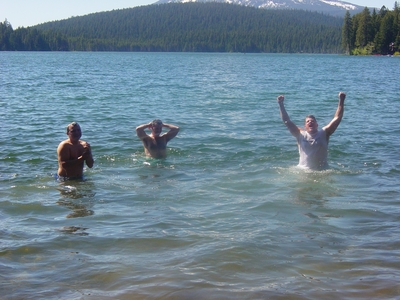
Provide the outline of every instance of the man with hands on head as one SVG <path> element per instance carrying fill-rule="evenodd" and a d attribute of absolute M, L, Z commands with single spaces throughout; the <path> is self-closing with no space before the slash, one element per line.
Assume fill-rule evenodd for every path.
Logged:
<path fill-rule="evenodd" d="M 335 114 L 332 120 L 320 130 L 318 130 L 318 124 L 315 116 L 311 115 L 306 116 L 305 121 L 304 129 L 297 127 L 290 119 L 284 107 L 284 96 L 282 95 L 278 96 L 277 100 L 280 108 L 280 113 L 282 120 L 292 135 L 296 138 L 300 157 L 298 166 L 310 169 L 317 170 L 327 169 L 328 165 L 327 159 L 328 153 L 328 148 L 329 138 L 335 131 L 341 122 L 344 112 L 344 101 L 346 97 L 346 93 L 340 92 L 339 95 L 339 103 Z"/>
<path fill-rule="evenodd" d="M 141 140 L 143 144 L 146 155 L 153 158 L 165 158 L 167 155 L 166 147 L 167 143 L 177 135 L 179 131 L 179 127 L 174 125 L 168 124 L 164 124 L 160 119 L 156 119 L 149 123 L 141 125 L 136 128 L 137 135 Z M 162 133 L 163 128 L 167 128 L 170 130 L 162 135 Z M 145 129 L 151 130 L 150 135 L 146 134 Z"/>
<path fill-rule="evenodd" d="M 82 178 L 83 174 L 83 168 L 85 163 L 90 168 L 92 168 L 94 164 L 94 161 L 92 156 L 90 144 L 80 139 L 82 135 L 81 128 L 79 124 L 75 122 L 71 122 L 67 127 L 67 132 L 68 138 L 60 143 L 57 149 L 58 161 L 59 168 L 58 169 L 58 177 L 66 179 L 71 179 Z"/>

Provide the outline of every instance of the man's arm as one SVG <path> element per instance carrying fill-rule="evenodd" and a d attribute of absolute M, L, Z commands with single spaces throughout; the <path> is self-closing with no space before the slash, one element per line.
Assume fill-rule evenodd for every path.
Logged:
<path fill-rule="evenodd" d="M 338 96 L 339 96 L 339 101 L 337 109 L 335 113 L 334 117 L 329 124 L 323 127 L 327 134 L 327 136 L 329 136 L 333 134 L 339 125 L 342 119 L 344 112 L 344 101 L 346 97 L 346 94 L 342 92 L 340 92 Z"/>
<path fill-rule="evenodd" d="M 279 95 L 277 99 L 279 105 L 281 118 L 284 123 L 289 130 L 292 135 L 297 138 L 297 137 L 300 133 L 300 129 L 291 121 L 286 110 L 284 106 L 284 97 L 283 95 Z"/>
<path fill-rule="evenodd" d="M 146 134 L 144 130 L 147 129 L 151 129 L 151 121 L 150 123 L 139 125 L 140 126 L 136 127 L 136 130 L 137 136 L 142 140 L 149 136 Z"/>
<path fill-rule="evenodd" d="M 180 129 L 179 127 L 171 124 L 163 124 L 164 129 L 165 128 L 168 128 L 169 130 L 168 132 L 163 135 L 166 137 L 167 142 L 175 137 L 178 133 Z"/>
<path fill-rule="evenodd" d="M 82 156 L 85 161 L 87 166 L 90 168 L 92 168 L 94 164 L 94 160 L 92 156 L 91 147 L 89 143 L 85 142 L 84 143 L 83 145 L 84 149 Z"/>

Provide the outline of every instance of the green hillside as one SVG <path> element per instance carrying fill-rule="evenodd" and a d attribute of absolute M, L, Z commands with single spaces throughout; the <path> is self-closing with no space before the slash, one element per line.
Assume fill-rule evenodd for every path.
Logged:
<path fill-rule="evenodd" d="M 222 3 L 173 3 L 169 4 L 152 5 L 92 14 L 60 21 L 46 23 L 32 27 L 13 30 L 11 24 L 1 23 L 0 50 L 38 50 L 61 51 L 164 51 L 221 52 L 314 53 L 342 53 L 341 32 L 344 19 L 318 13 L 298 10 L 267 10 Z"/>

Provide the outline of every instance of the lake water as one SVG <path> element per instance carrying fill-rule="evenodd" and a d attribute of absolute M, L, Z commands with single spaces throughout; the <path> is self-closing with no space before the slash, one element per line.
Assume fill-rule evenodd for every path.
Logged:
<path fill-rule="evenodd" d="M 188 53 L 66 53 L 0 52 L 0 116 L 1 120 L 0 143 L 0 287 L 2 299 L 398 299 L 400 295 L 400 157 L 399 153 L 400 57 L 357 57 L 330 55 L 307 55 Z M 313 172 L 297 169 L 298 155 L 296 143 L 280 119 L 276 97 L 285 93 L 286 108 L 293 121 L 301 127 L 306 114 L 315 114 L 321 127 L 331 120 L 337 107 L 339 90 L 347 93 L 344 118 L 330 141 L 329 170 Z M 85 170 L 85 180 L 60 183 L 53 178 L 57 168 L 56 147 L 66 138 L 65 127 L 72 121 L 80 122 L 83 138 L 91 144 L 96 166 Z M 168 144 L 168 157 L 164 160 L 155 160 L 144 157 L 142 144 L 136 136 L 135 127 L 156 118 L 180 126 L 180 134 Z"/>

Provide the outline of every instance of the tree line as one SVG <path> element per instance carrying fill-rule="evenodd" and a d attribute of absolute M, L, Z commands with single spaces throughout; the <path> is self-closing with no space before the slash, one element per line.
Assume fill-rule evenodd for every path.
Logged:
<path fill-rule="evenodd" d="M 318 13 L 298 10 L 268 10 L 223 3 L 174 3 L 145 6 L 86 15 L 14 30 L 9 22 L 0 23 L 0 50 L 37 51 L 176 51 L 199 52 L 257 52 L 280 53 L 338 53 L 342 51 L 340 43 L 343 19 Z"/>
<path fill-rule="evenodd" d="M 345 53 L 352 55 L 371 55 L 375 54 L 384 55 L 389 55 L 400 54 L 400 10 L 397 2 L 395 2 L 393 11 L 389 11 L 384 5 L 378 12 L 374 9 L 372 12 L 366 7 L 362 12 L 353 16 L 347 11 L 345 15 L 342 30 L 342 46 Z"/>

